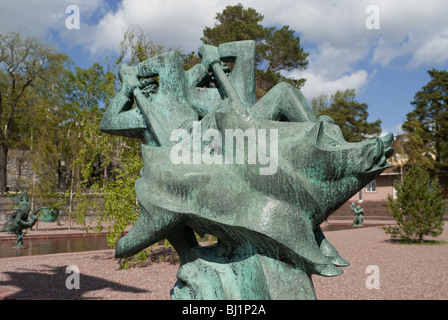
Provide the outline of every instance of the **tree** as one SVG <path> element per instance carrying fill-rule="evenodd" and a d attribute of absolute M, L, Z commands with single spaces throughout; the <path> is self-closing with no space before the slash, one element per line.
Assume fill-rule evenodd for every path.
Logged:
<path fill-rule="evenodd" d="M 66 154 L 71 170 L 71 177 L 70 188 L 66 193 L 70 200 L 70 208 L 75 207 L 75 217 L 79 223 L 83 223 L 86 215 L 92 208 L 98 212 L 102 210 L 97 198 L 92 197 L 92 193 L 101 194 L 106 184 L 113 174 L 114 166 L 117 166 L 117 154 L 124 142 L 116 137 L 108 135 L 100 131 L 98 125 L 103 115 L 105 110 L 114 94 L 115 76 L 110 72 L 106 72 L 100 64 L 94 63 L 89 69 L 76 68 L 75 72 L 70 73 L 66 80 L 69 84 L 70 89 L 67 98 L 71 106 L 69 115 L 64 123 L 65 131 L 71 147 L 70 152 Z"/>
<path fill-rule="evenodd" d="M 24 143 L 23 134 L 30 136 L 30 123 L 34 120 L 30 116 L 37 106 L 34 99 L 38 94 L 36 90 L 37 82 L 46 82 L 54 75 L 65 69 L 64 65 L 68 60 L 67 56 L 58 52 L 53 48 L 45 44 L 41 43 L 38 39 L 29 37 L 23 40 L 18 32 L 12 32 L 7 34 L 0 34 L 0 148 L 0 192 L 6 192 L 7 182 L 7 177 L 6 173 L 7 165 L 7 155 L 10 148 Z"/>
<path fill-rule="evenodd" d="M 378 136 L 381 132 L 381 120 L 377 120 L 369 123 L 367 119 L 369 115 L 367 111 L 368 106 L 367 104 L 356 101 L 355 89 L 349 89 L 345 91 L 338 91 L 329 98 L 324 95 L 312 99 L 311 104 L 314 112 L 317 117 L 321 115 L 329 115 L 341 129 L 345 139 L 349 142 L 358 142 L 374 136 Z"/>
<path fill-rule="evenodd" d="M 403 123 L 402 128 L 412 139 L 408 139 L 408 149 L 414 149 L 414 152 L 410 156 L 418 159 L 422 154 L 434 156 L 426 158 L 432 162 L 433 171 L 436 176 L 443 175 L 448 172 L 448 72 L 433 69 L 428 71 L 431 79 L 422 89 L 415 94 L 414 99 L 411 104 L 415 106 L 413 111 L 407 114 L 407 120 Z"/>
<path fill-rule="evenodd" d="M 287 78 L 280 73 L 281 71 L 304 70 L 308 63 L 307 58 L 309 54 L 304 52 L 300 44 L 300 38 L 296 36 L 294 31 L 287 26 L 278 29 L 274 27 L 264 27 L 261 23 L 265 17 L 252 8 L 245 9 L 240 3 L 234 6 L 227 6 L 222 13 L 217 13 L 216 17 L 217 23 L 213 28 L 206 27 L 203 31 L 204 36 L 200 39 L 206 44 L 217 46 L 222 43 L 235 41 L 250 40 L 255 40 L 257 44 L 257 62 L 258 66 L 257 75 L 257 97 L 260 98 L 274 86 L 280 82 L 287 82 L 295 87 L 299 89 L 305 83 L 305 79 L 301 79 Z"/>
<path fill-rule="evenodd" d="M 405 168 L 414 163 L 418 163 L 420 167 L 428 172 L 435 172 L 435 165 L 431 145 L 425 142 L 423 138 L 424 134 L 424 130 L 417 119 L 408 119 L 408 121 L 402 124 L 402 128 L 407 132 L 401 136 L 394 148 L 394 153 L 404 156 L 407 160 L 404 166 Z"/>
<path fill-rule="evenodd" d="M 91 85 L 86 87 L 82 84 L 79 88 L 80 93 L 88 91 L 90 86 L 96 92 L 103 92 L 103 100 L 95 102 L 94 112 L 91 110 L 80 118 L 80 146 L 73 164 L 80 169 L 80 186 L 74 191 L 74 200 L 78 214 L 81 218 L 89 211 L 93 209 L 97 219 L 87 227 L 95 232 L 100 232 L 107 228 L 107 242 L 110 247 L 114 247 L 127 227 L 136 221 L 140 213 L 140 209 L 135 192 L 134 185 L 143 164 L 138 140 L 124 137 L 111 135 L 101 132 L 98 125 L 105 111 L 120 85 L 118 77 L 112 71 L 122 63 L 133 65 L 161 53 L 164 47 L 153 43 L 139 26 L 132 26 L 124 35 L 120 47 L 120 54 L 118 58 L 109 58 L 107 62 L 109 71 L 105 73 L 88 70 L 88 78 Z M 147 249 L 134 256 L 139 261 L 145 259 L 151 250 Z M 101 196 L 103 200 L 100 206 L 97 199 L 90 196 L 94 192 Z M 83 84 L 82 78 L 73 83 Z M 124 266 L 129 263 L 129 259 L 125 259 Z M 98 80 L 92 76 L 98 74 Z M 77 80 L 78 74 L 81 70 L 77 70 Z M 100 86 L 101 81 L 105 84 Z M 86 103 L 90 100 L 86 99 Z"/>
<path fill-rule="evenodd" d="M 443 233 L 443 217 L 446 207 L 446 202 L 443 197 L 442 190 L 436 180 L 432 180 L 427 172 L 417 163 L 413 163 L 403 178 L 403 182 L 396 187 L 397 191 L 397 198 L 393 199 L 389 194 L 388 201 L 388 206 L 392 216 L 396 219 L 397 226 L 384 227 L 385 231 L 393 237 L 399 237 L 404 240 L 415 240 L 421 243 L 424 241 L 423 237 L 427 235 L 437 236 Z"/>
<path fill-rule="evenodd" d="M 149 35 L 145 33 L 143 29 L 138 25 L 133 25 L 128 28 L 124 35 L 123 39 L 120 43 L 119 48 L 120 55 L 116 58 L 108 58 L 107 64 L 115 68 L 123 62 L 127 63 L 128 65 L 132 65 L 144 61 L 153 56 L 161 54 L 164 49 L 164 45 L 156 44 L 150 40 Z"/>
<path fill-rule="evenodd" d="M 39 206 L 47 206 L 56 205 L 54 199 L 57 191 L 64 191 L 69 182 L 69 173 L 65 165 L 68 161 L 67 153 L 72 150 L 64 126 L 69 116 L 69 106 L 65 99 L 67 87 L 64 85 L 66 76 L 70 71 L 67 69 L 52 75 L 44 81 L 39 81 L 34 84 L 34 88 L 36 93 L 33 97 L 33 101 L 35 108 L 31 109 L 29 115 L 30 120 L 28 125 L 31 129 L 30 155 L 32 168 L 35 174 L 31 185 L 28 186 L 31 197 L 31 204 L 34 208 L 34 199 L 39 198 Z M 51 198 L 51 202 L 46 200 Z"/>
<path fill-rule="evenodd" d="M 200 39 L 206 44 L 210 44 L 216 46 L 222 43 L 230 42 L 234 41 L 253 40 L 257 41 L 259 43 L 265 38 L 268 30 L 266 29 L 260 24 L 264 17 L 252 8 L 245 9 L 240 3 L 234 6 L 227 6 L 222 13 L 217 13 L 215 18 L 218 22 L 214 28 L 205 27 L 203 31 L 204 37 Z"/>

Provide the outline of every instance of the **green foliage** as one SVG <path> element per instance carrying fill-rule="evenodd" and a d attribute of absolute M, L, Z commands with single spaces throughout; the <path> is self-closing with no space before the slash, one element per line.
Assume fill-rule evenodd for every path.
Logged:
<path fill-rule="evenodd" d="M 446 208 L 446 202 L 442 194 L 442 190 L 437 181 L 430 179 L 429 174 L 416 163 L 413 163 L 408 172 L 404 175 L 402 184 L 396 186 L 397 192 L 397 199 L 393 199 L 390 195 L 388 198 L 388 206 L 391 214 L 396 220 L 397 226 L 384 227 L 385 231 L 393 237 L 398 237 L 404 240 L 415 240 L 422 243 L 424 236 L 428 235 L 435 236 L 440 235 L 443 231 L 443 218 Z"/>
<path fill-rule="evenodd" d="M 191 52 L 187 54 L 179 50 L 177 50 L 178 53 L 182 61 L 183 66 L 184 70 L 188 70 L 195 65 L 202 62 L 201 61 L 201 60 L 197 53 L 193 52 Z"/>
<path fill-rule="evenodd" d="M 288 78 L 282 75 L 278 72 L 269 70 L 256 69 L 256 82 L 257 98 L 261 98 L 263 96 L 273 87 L 277 84 L 281 82 L 285 82 L 299 89 L 305 83 L 306 79 L 302 79 Z"/>
<path fill-rule="evenodd" d="M 213 28 L 206 27 L 203 31 L 204 36 L 200 39 L 206 44 L 217 46 L 222 43 L 235 41 L 250 40 L 255 40 L 257 43 L 257 60 L 259 68 L 257 71 L 257 97 L 260 98 L 274 86 L 280 82 L 285 81 L 299 89 L 305 83 L 305 79 L 296 79 L 286 77 L 280 74 L 280 71 L 289 71 L 297 69 L 304 70 L 308 63 L 307 58 L 309 54 L 304 52 L 300 44 L 300 38 L 295 35 L 295 31 L 290 29 L 289 26 L 284 26 L 279 29 L 274 27 L 268 28 L 264 27 L 261 23 L 265 17 L 252 8 L 245 9 L 240 3 L 234 6 L 227 6 L 222 13 L 217 13 L 215 18 L 217 22 Z"/>
<path fill-rule="evenodd" d="M 267 70 L 277 72 L 283 70 L 290 71 L 296 69 L 304 70 L 309 62 L 306 59 L 309 53 L 305 53 L 300 45 L 300 38 L 295 36 L 295 31 L 290 29 L 289 26 L 284 26 L 279 29 L 274 28 L 274 27 L 266 29 L 266 35 L 264 41 L 259 44 L 257 48 L 260 52 L 263 59 L 268 62 Z"/>
<path fill-rule="evenodd" d="M 64 72 L 68 59 L 66 55 L 59 53 L 52 47 L 41 42 L 36 38 L 28 37 L 24 40 L 18 32 L 11 32 L 6 34 L 0 34 L 0 157 L 0 192 L 6 192 L 6 171 L 7 153 L 9 148 L 31 148 L 33 130 L 38 129 L 42 126 L 41 120 L 44 119 L 51 123 L 55 106 L 47 101 L 55 101 L 50 93 L 60 74 Z"/>
<path fill-rule="evenodd" d="M 407 147 L 410 152 L 409 157 L 414 161 L 422 160 L 422 156 L 426 156 L 425 162 L 432 162 L 432 164 L 427 164 L 428 168 L 432 167 L 433 171 L 436 175 L 448 173 L 448 72 L 433 69 L 427 72 L 432 79 L 415 94 L 413 103 L 415 109 L 407 115 L 407 119 L 403 124 L 402 128 L 409 136 Z"/>
<path fill-rule="evenodd" d="M 122 150 L 120 150 L 117 161 L 120 165 L 112 170 L 113 178 L 105 182 L 104 186 L 95 183 L 92 187 L 96 190 L 100 190 L 104 200 L 103 207 L 98 216 L 96 222 L 96 231 L 102 231 L 104 224 L 108 229 L 108 245 L 114 248 L 116 243 L 122 235 L 127 226 L 132 225 L 136 220 L 140 214 L 140 210 L 136 196 L 134 186 L 135 182 L 138 177 L 138 173 L 143 164 L 139 153 L 137 143 L 133 141 L 128 141 L 133 143 L 133 146 L 123 145 Z"/>
<path fill-rule="evenodd" d="M 344 137 L 349 142 L 357 142 L 377 136 L 381 133 L 381 119 L 370 123 L 367 119 L 369 115 L 367 111 L 368 105 L 365 103 L 360 103 L 355 100 L 356 96 L 354 88 L 344 91 L 338 91 L 329 98 L 325 95 L 312 99 L 311 104 L 314 112 L 317 118 L 321 115 L 329 115 L 341 129 Z"/>
<path fill-rule="evenodd" d="M 96 63 L 86 70 L 78 67 L 73 70 L 66 69 L 51 83 L 44 83 L 40 89 L 41 97 L 40 104 L 42 108 L 35 116 L 39 121 L 39 127 L 34 128 L 33 163 L 33 169 L 39 177 L 39 181 L 32 188 L 34 197 L 51 199 L 57 191 L 66 190 L 66 200 L 69 204 L 69 219 L 74 217 L 78 223 L 83 224 L 85 216 L 89 213 L 91 207 L 99 206 L 90 201 L 89 205 L 83 200 L 86 189 L 94 183 L 103 172 L 101 167 L 102 153 L 111 153 L 109 146 L 110 140 L 102 139 L 102 133 L 99 132 L 98 123 L 102 115 L 102 106 L 107 105 L 113 82 L 109 75 L 104 72 L 103 67 Z"/>
<path fill-rule="evenodd" d="M 81 181 L 74 194 L 75 216 L 79 222 L 83 222 L 84 217 L 89 213 L 94 213 L 96 218 L 87 226 L 87 230 L 96 233 L 107 231 L 107 243 L 113 249 L 128 227 L 134 223 L 140 214 L 140 209 L 135 192 L 134 184 L 139 175 L 142 164 L 138 141 L 105 134 L 99 131 L 98 124 L 101 118 L 101 114 L 97 114 L 96 119 L 82 123 L 84 145 L 79 150 L 74 166 L 79 168 Z M 126 268 L 146 259 L 150 253 L 150 248 L 130 258 L 121 261 L 121 267 Z"/>
<path fill-rule="evenodd" d="M 66 70 L 58 76 L 54 83 L 44 83 L 39 91 L 42 97 L 40 102 L 41 108 L 34 117 L 38 118 L 40 125 L 34 128 L 33 165 L 34 170 L 41 179 L 36 187 L 36 195 L 61 190 L 65 190 L 80 182 L 79 166 L 73 168 L 76 159 L 80 157 L 80 153 L 84 152 L 83 146 L 88 145 L 97 149 L 102 144 L 91 140 L 95 138 L 93 126 L 101 114 L 100 107 L 108 103 L 108 88 L 111 84 L 104 72 L 103 67 L 96 63 L 87 69 L 77 68 L 73 70 Z M 42 188 L 49 184 L 53 188 Z M 46 87 L 52 88 L 48 91 Z"/>
<path fill-rule="evenodd" d="M 164 46 L 155 43 L 150 40 L 149 34 L 145 34 L 143 29 L 137 25 L 132 25 L 124 35 L 123 39 L 120 43 L 120 54 L 118 58 L 115 62 L 115 66 L 117 66 L 123 62 L 125 62 L 130 65 L 132 65 L 148 59 L 149 58 L 162 53 Z"/>
<path fill-rule="evenodd" d="M 128 226 L 134 224 L 140 213 L 140 209 L 135 192 L 134 184 L 139 175 L 138 174 L 143 164 L 141 158 L 137 141 L 129 140 L 126 142 L 120 139 L 121 145 L 117 151 L 118 155 L 117 162 L 119 165 L 112 170 L 112 178 L 105 181 L 98 181 L 91 186 L 91 189 L 96 190 L 102 195 L 103 199 L 102 206 L 95 207 L 99 201 L 93 201 L 93 208 L 96 209 L 96 218 L 89 227 L 95 232 L 102 232 L 106 227 L 107 231 L 107 242 L 110 247 L 114 248 Z M 122 268 L 126 268 L 142 262 L 149 256 L 151 250 L 149 248 L 140 252 L 133 257 L 124 259 L 120 263 Z"/>
<path fill-rule="evenodd" d="M 406 132 L 403 138 L 403 143 L 397 144 L 398 150 L 397 148 L 396 153 L 403 154 L 408 160 L 405 166 L 408 166 L 414 163 L 418 163 L 423 170 L 430 172 L 435 172 L 435 164 L 433 156 L 431 144 L 426 143 L 423 137 L 424 135 L 424 130 L 420 123 L 417 119 L 409 119 L 401 126 Z"/>
<path fill-rule="evenodd" d="M 132 139 L 115 136 L 101 132 L 98 125 L 105 109 L 97 107 L 86 113 L 82 113 L 78 123 L 81 130 L 78 138 L 80 145 L 73 165 L 79 172 L 79 184 L 74 193 L 74 203 L 78 217 L 82 220 L 90 210 L 95 213 L 96 218 L 86 229 L 97 233 L 106 230 L 108 245 L 113 248 L 129 226 L 135 222 L 141 212 L 135 192 L 135 182 L 143 165 L 140 154 L 139 141 Z M 163 47 L 153 44 L 140 27 L 135 26 L 126 32 L 120 46 L 120 55 L 118 59 L 108 61 L 109 71 L 125 61 L 129 64 L 138 63 L 162 52 Z M 93 105 L 107 107 L 115 92 L 119 79 L 111 72 L 104 73 L 101 69 L 100 79 L 104 86 L 98 89 L 103 95 L 101 102 Z M 149 248 L 132 257 L 123 259 L 120 264 L 122 268 L 127 268 L 147 259 L 151 250 Z M 98 82 L 96 77 L 85 76 L 86 81 L 81 83 L 87 85 L 92 83 L 94 88 Z M 92 192 L 102 198 L 102 202 L 89 196 Z"/>
<path fill-rule="evenodd" d="M 222 13 L 217 13 L 215 18 L 218 22 L 214 28 L 206 27 L 203 31 L 204 37 L 200 39 L 205 43 L 216 46 L 222 43 L 235 41 L 252 40 L 260 41 L 265 38 L 267 30 L 260 24 L 264 17 L 252 8 L 245 9 L 240 3 L 234 6 L 227 6 Z"/>

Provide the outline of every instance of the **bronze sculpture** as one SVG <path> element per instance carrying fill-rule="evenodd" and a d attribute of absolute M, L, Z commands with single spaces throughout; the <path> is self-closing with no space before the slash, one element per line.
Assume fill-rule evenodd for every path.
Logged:
<path fill-rule="evenodd" d="M 353 221 L 353 226 L 363 226 L 363 215 L 365 214 L 363 208 L 361 208 L 358 204 L 356 207 L 353 201 L 350 206 L 350 209 L 354 212 L 355 216 L 354 220 Z"/>
<path fill-rule="evenodd" d="M 358 143 L 347 143 L 332 119 L 326 116 L 315 119 L 301 91 L 283 82 L 273 88 L 258 102 L 255 98 L 255 41 L 223 43 L 218 47 L 204 45 L 198 50 L 203 62 L 184 72 L 176 52 L 165 53 L 134 66 L 121 65 L 119 74 L 123 86 L 99 123 L 103 132 L 140 139 L 144 165 L 135 188 L 142 212 L 129 233 L 118 242 L 115 255 L 119 257 L 130 256 L 158 241 L 167 238 L 180 256 L 181 263 L 177 276 L 178 280 L 171 293 L 173 299 L 316 299 L 310 275 L 336 276 L 343 272 L 337 267 L 349 265 L 323 235 L 320 224 L 345 202 L 387 167 L 386 159 L 392 155 L 393 135 Z M 200 247 L 193 233 L 215 235 L 219 240 L 214 246 Z M 231 71 L 222 63 L 233 62 Z M 132 108 L 134 100 L 138 106 Z"/>
<path fill-rule="evenodd" d="M 17 207 L 14 213 L 9 216 L 5 224 L 0 232 L 9 232 L 14 233 L 17 237 L 16 244 L 14 248 L 25 248 L 23 244 L 23 238 L 26 233 L 23 232 L 23 230 L 33 227 L 36 222 L 38 217 L 37 214 L 41 209 L 40 208 L 36 210 L 29 216 L 31 208 L 29 201 L 27 192 L 25 191 L 14 198 L 13 202 Z"/>

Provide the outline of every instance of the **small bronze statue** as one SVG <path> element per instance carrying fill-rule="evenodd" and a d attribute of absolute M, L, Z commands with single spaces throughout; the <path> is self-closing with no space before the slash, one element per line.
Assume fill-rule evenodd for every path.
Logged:
<path fill-rule="evenodd" d="M 37 220 L 37 213 L 42 209 L 40 208 L 33 212 L 29 218 L 29 214 L 31 207 L 28 199 L 28 195 L 26 191 L 14 198 L 13 202 L 17 207 L 16 211 L 11 215 L 8 218 L 4 226 L 0 231 L 1 232 L 10 232 L 16 234 L 17 238 L 15 248 L 25 248 L 23 244 L 23 237 L 26 233 L 23 232 L 23 230 L 33 227 Z"/>
<path fill-rule="evenodd" d="M 354 212 L 355 216 L 355 217 L 353 221 L 353 226 L 363 226 L 363 215 L 365 214 L 363 210 L 359 205 L 355 207 L 355 205 L 353 201 L 350 207 L 350 209 Z"/>

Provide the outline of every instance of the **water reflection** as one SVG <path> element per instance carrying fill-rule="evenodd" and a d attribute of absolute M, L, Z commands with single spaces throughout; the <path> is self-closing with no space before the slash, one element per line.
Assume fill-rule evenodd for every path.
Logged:
<path fill-rule="evenodd" d="M 350 230 L 354 230 L 372 227 L 382 226 L 385 224 L 363 224 L 363 226 L 354 226 L 351 224 L 331 224 L 331 223 L 327 225 L 324 222 L 321 226 L 321 227 L 324 232 L 327 231 L 331 231 Z"/>
<path fill-rule="evenodd" d="M 0 241 L 0 258 L 25 256 L 32 255 L 38 255 L 59 253 L 76 252 L 110 249 L 107 245 L 106 236 L 100 236 L 94 237 L 90 236 L 88 237 L 56 238 L 50 239 L 36 239 L 24 238 L 25 249 L 14 249 L 15 240 L 7 240 Z"/>
<path fill-rule="evenodd" d="M 32 255 L 39 255 L 59 253 L 76 252 L 110 249 L 107 245 L 106 237 L 104 235 L 95 237 L 91 236 L 85 237 L 57 238 L 49 239 L 40 239 L 24 238 L 25 249 L 14 249 L 15 240 L 4 240 L 0 241 L 0 258 L 25 256 Z M 333 224 L 329 223 L 328 225 L 323 224 L 322 228 L 324 232 L 329 231 L 347 230 L 348 229 L 354 230 L 369 227 L 379 226 L 383 224 L 365 224 L 361 227 L 355 227 L 350 224 Z"/>

